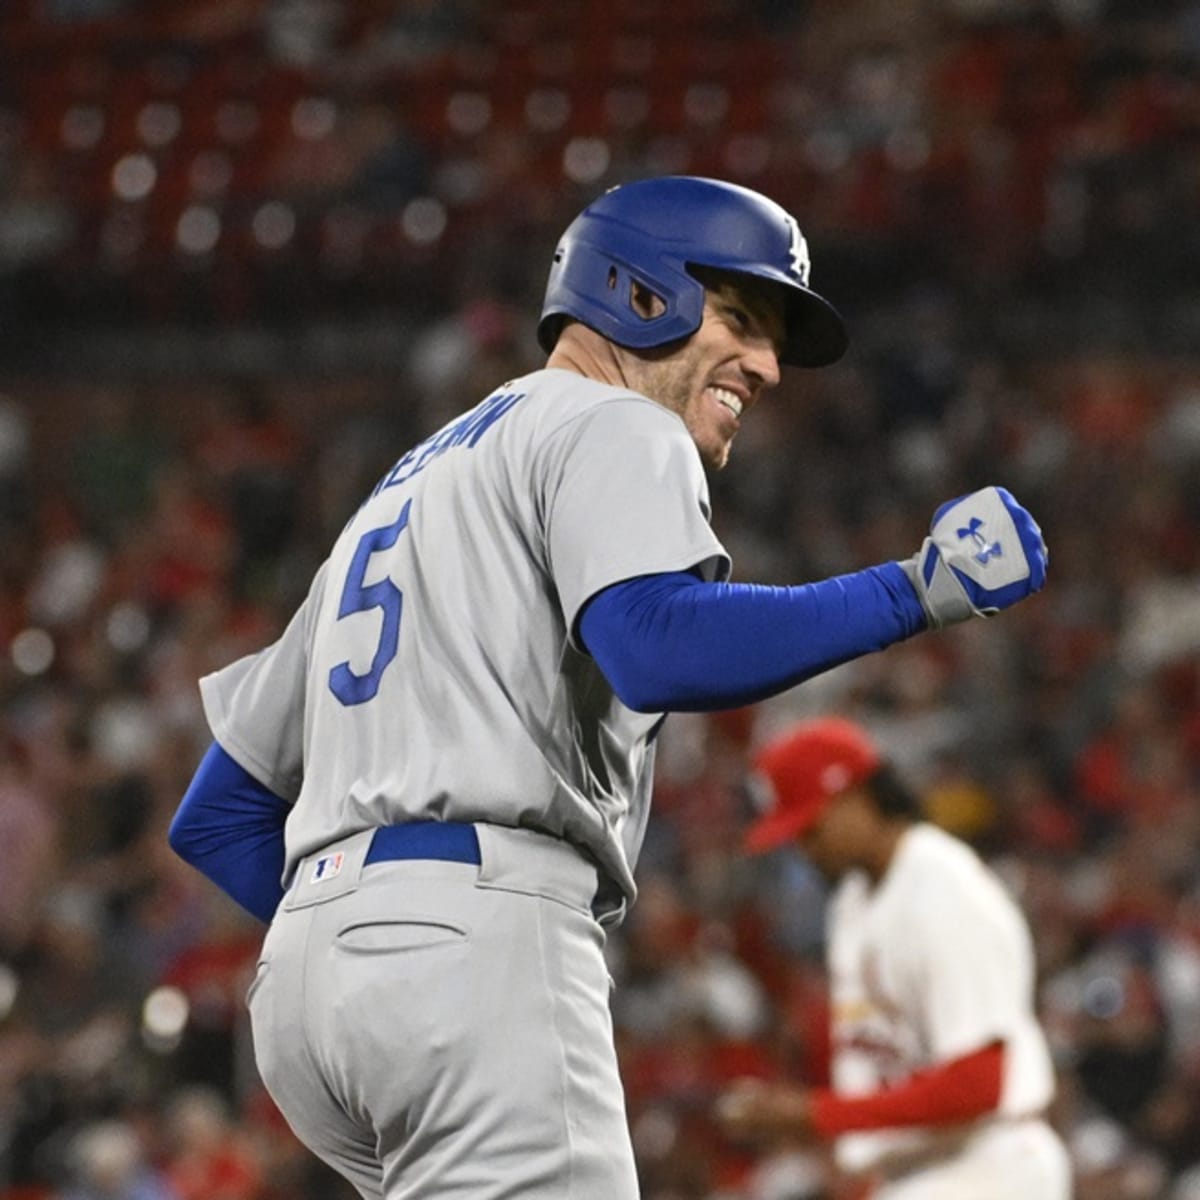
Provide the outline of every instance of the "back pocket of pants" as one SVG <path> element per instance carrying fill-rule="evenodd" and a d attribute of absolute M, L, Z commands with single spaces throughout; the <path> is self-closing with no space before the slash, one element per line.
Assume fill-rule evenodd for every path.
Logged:
<path fill-rule="evenodd" d="M 340 929 L 335 940 L 336 947 L 347 952 L 359 954 L 379 954 L 418 951 L 447 945 L 464 943 L 469 936 L 469 931 L 464 927 L 434 917 L 416 917 L 403 920 L 396 919 L 356 921 Z"/>

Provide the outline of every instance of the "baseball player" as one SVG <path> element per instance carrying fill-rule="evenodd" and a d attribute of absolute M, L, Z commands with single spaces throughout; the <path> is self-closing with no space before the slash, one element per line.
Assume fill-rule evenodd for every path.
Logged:
<path fill-rule="evenodd" d="M 747 831 L 746 846 L 752 854 L 795 843 L 836 886 L 828 913 L 827 954 L 831 991 L 832 1089 L 807 1089 L 744 1080 L 724 1094 L 718 1110 L 732 1133 L 835 1138 L 835 1158 L 845 1172 L 875 1181 L 874 1200 L 1069 1200 L 1070 1172 L 1066 1150 L 1043 1117 L 1054 1090 L 1053 1064 L 1034 1010 L 1034 959 L 1031 935 L 1023 916 L 998 879 L 966 844 L 918 818 L 918 803 L 860 726 L 838 718 L 802 722 L 766 746 L 755 763 L 771 797 L 770 809 Z"/>
<path fill-rule="evenodd" d="M 917 555 L 816 584 L 772 588 L 728 583 L 730 559 L 710 528 L 706 470 L 722 467 L 741 424 L 779 379 L 781 363 L 820 367 L 842 356 L 847 338 L 839 314 L 810 287 L 806 244 L 790 214 L 756 192 L 713 180 L 673 176 L 634 182 L 603 194 L 568 227 L 554 255 L 538 331 L 547 367 L 510 381 L 396 461 L 341 533 L 280 640 L 200 681 L 213 740 L 171 826 L 173 848 L 270 925 L 249 1002 L 257 1063 L 267 1087 L 299 1137 L 368 1197 L 631 1198 L 638 1191 L 609 1016 L 604 934 L 635 896 L 633 875 L 649 812 L 655 733 L 668 710 L 728 708 L 785 689 L 826 668 L 925 630 L 1001 609 L 1042 587 L 1047 559 L 1037 524 L 1005 490 L 992 486 L 944 506 Z"/>

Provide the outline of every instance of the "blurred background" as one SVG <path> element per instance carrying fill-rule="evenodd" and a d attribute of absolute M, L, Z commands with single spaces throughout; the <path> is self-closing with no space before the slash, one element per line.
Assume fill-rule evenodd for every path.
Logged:
<path fill-rule="evenodd" d="M 196 678 L 274 639 L 358 499 L 406 448 L 509 377 L 541 365 L 532 332 L 556 235 L 591 196 L 621 180 L 665 171 L 715 175 L 762 189 L 796 213 L 812 249 L 815 285 L 847 315 L 853 349 L 835 369 L 793 373 L 748 424 L 714 489 L 715 523 L 742 580 L 798 582 L 912 553 L 939 502 L 992 481 L 1010 486 L 1040 519 L 1053 553 L 1049 588 L 1004 617 L 892 648 L 754 709 L 667 722 L 639 905 L 611 945 L 617 1029 L 645 1200 L 830 1200 L 839 1194 L 821 1151 L 803 1145 L 755 1155 L 720 1139 L 708 1114 L 721 1084 L 748 1070 L 814 1082 L 826 1067 L 821 885 L 794 857 L 746 864 L 737 853 L 747 755 L 783 722 L 802 713 L 839 712 L 864 721 L 919 786 L 929 817 L 977 845 L 1016 891 L 1036 931 L 1042 1011 L 1061 1075 L 1054 1117 L 1076 1160 L 1079 1200 L 1198 1200 L 1200 1167 L 1200 2 L 1191 0 L 7 0 L 0 4 L 0 1200 L 351 1200 L 293 1141 L 255 1078 L 241 1000 L 264 931 L 168 852 L 164 830 L 208 738 Z"/>

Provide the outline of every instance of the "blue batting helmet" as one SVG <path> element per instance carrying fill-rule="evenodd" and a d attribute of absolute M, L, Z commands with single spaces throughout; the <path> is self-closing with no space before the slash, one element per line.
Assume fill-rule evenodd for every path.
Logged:
<path fill-rule="evenodd" d="M 566 318 L 574 318 L 621 346 L 640 350 L 655 347 L 692 335 L 702 322 L 705 288 L 689 269 L 703 266 L 737 273 L 781 284 L 786 302 L 786 336 L 780 362 L 804 366 L 824 366 L 842 357 L 848 343 L 845 328 L 837 310 L 809 287 L 809 261 L 806 243 L 794 218 L 775 202 L 750 189 L 717 180 L 672 175 L 615 186 L 584 209 L 563 234 L 553 260 L 538 329 L 539 343 L 549 353 Z M 634 284 L 642 285 L 664 301 L 664 311 L 649 318 L 636 311 L 631 302 Z"/>

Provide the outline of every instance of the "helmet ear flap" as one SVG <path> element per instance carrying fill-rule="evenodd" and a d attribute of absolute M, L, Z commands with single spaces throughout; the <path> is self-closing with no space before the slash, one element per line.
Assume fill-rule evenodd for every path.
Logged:
<path fill-rule="evenodd" d="M 601 244 L 597 234 L 610 232 L 584 223 L 569 229 L 556 253 L 538 332 L 540 344 L 549 353 L 554 347 L 565 317 L 574 318 L 617 344 L 634 349 L 650 349 L 686 337 L 698 329 L 703 311 L 704 287 L 684 269 L 661 258 L 660 248 L 635 230 L 622 230 L 620 248 Z"/>

